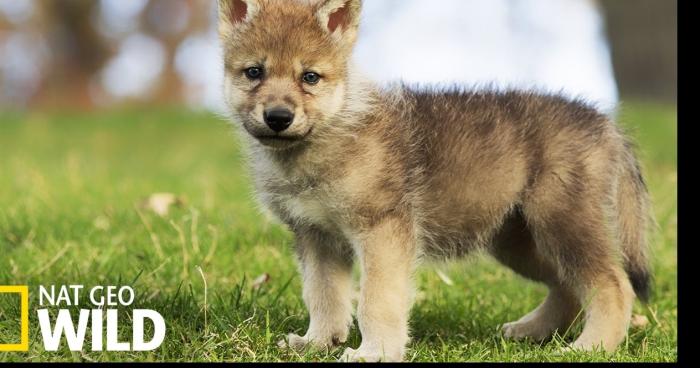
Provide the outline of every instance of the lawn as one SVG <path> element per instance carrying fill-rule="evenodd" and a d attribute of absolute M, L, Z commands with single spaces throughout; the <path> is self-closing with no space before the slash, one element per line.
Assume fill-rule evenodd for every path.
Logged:
<path fill-rule="evenodd" d="M 169 109 L 82 113 L 54 112 L 0 113 L 0 285 L 30 285 L 30 349 L 28 353 L 0 353 L 0 361 L 324 361 L 337 359 L 343 350 L 301 354 L 280 350 L 275 343 L 289 332 L 304 334 L 308 319 L 301 297 L 301 285 L 291 248 L 291 233 L 259 213 L 250 191 L 250 183 L 235 136 L 225 122 L 211 114 Z M 413 361 L 677 361 L 677 268 L 676 107 L 641 102 L 624 103 L 620 120 L 637 140 L 652 194 L 658 227 L 652 238 L 655 274 L 654 295 L 648 307 L 636 303 L 635 313 L 647 317 L 649 324 L 631 327 L 627 341 L 613 355 L 574 353 L 558 356 L 552 353 L 581 329 L 577 325 L 569 334 L 545 344 L 505 341 L 500 334 L 500 325 L 518 318 L 538 305 L 545 296 L 546 288 L 523 280 L 485 256 L 476 256 L 466 262 L 422 269 L 417 276 L 419 290 L 411 321 L 413 339 L 407 358 Z M 45 352 L 37 320 L 39 285 L 130 285 L 137 291 L 133 307 L 158 310 L 167 323 L 166 339 L 160 349 L 145 353 L 89 351 L 89 336 L 83 353 L 69 352 L 64 343 L 58 352 Z M 18 340 L 19 312 L 17 298 L 0 294 L 0 344 Z M 176 194 L 184 202 L 162 218 L 142 203 L 150 194 L 163 192 Z M 121 340 L 130 340 L 131 326 L 125 309 L 120 318 Z M 346 346 L 357 347 L 361 339 L 355 327 Z M 262 283 L 260 276 L 267 274 L 270 278 Z"/>

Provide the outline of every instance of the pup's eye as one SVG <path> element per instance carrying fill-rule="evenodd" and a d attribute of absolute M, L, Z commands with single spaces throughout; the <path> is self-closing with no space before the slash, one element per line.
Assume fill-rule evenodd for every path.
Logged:
<path fill-rule="evenodd" d="M 316 84 L 320 81 L 321 77 L 319 74 L 312 72 L 305 72 L 302 78 L 304 82 L 311 85 L 315 85 Z"/>
<path fill-rule="evenodd" d="M 251 79 L 252 80 L 257 80 L 262 78 L 264 74 L 264 70 L 262 68 L 258 67 L 253 67 L 246 69 L 244 72 L 247 78 Z"/>

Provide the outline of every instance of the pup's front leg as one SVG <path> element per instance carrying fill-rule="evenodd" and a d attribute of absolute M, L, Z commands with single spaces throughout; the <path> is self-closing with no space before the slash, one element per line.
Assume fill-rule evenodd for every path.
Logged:
<path fill-rule="evenodd" d="M 299 350 L 309 347 L 325 349 L 346 342 L 352 319 L 352 251 L 351 246 L 341 239 L 333 237 L 313 229 L 301 229 L 296 231 L 296 248 L 303 279 L 303 298 L 310 315 L 310 324 L 306 334 L 302 337 L 292 333 L 287 336 L 288 347 Z M 285 345 L 285 341 L 281 341 L 280 346 Z"/>
<path fill-rule="evenodd" d="M 415 262 L 416 248 L 409 222 L 395 218 L 385 220 L 363 235 L 359 236 L 355 245 L 362 267 L 361 290 L 358 307 L 357 316 L 362 337 L 362 342 L 358 350 L 347 349 L 340 361 L 368 362 L 387 361 L 402 361 L 408 341 L 408 317 L 413 298 L 412 277 Z"/>

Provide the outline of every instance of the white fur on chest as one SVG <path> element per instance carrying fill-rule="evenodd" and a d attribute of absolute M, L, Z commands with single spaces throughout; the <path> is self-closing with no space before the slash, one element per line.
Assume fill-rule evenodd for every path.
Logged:
<path fill-rule="evenodd" d="M 325 181 L 309 177 L 308 171 L 299 171 L 282 175 L 284 171 L 278 164 L 270 160 L 259 160 L 255 165 L 258 190 L 264 203 L 271 204 L 271 209 L 281 211 L 277 215 L 298 224 L 312 225 L 328 231 L 336 231 L 344 227 L 341 220 L 346 197 L 343 192 L 338 190 L 338 183 Z"/>
<path fill-rule="evenodd" d="M 285 208 L 291 217 L 295 218 L 299 223 L 310 223 L 317 226 L 329 229 L 333 226 L 332 213 L 327 204 L 323 204 L 322 201 L 316 198 L 310 198 L 306 196 L 299 196 L 297 197 L 289 198 L 283 202 Z"/>

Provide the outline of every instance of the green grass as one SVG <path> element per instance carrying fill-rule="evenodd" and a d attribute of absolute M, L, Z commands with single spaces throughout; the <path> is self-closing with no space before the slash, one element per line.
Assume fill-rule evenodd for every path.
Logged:
<path fill-rule="evenodd" d="M 302 355 L 280 350 L 275 343 L 288 332 L 304 333 L 308 318 L 300 294 L 301 286 L 291 249 L 291 234 L 259 214 L 250 192 L 250 181 L 230 129 L 224 122 L 207 114 L 165 109 L 98 113 L 52 113 L 0 114 L 0 285 L 30 285 L 30 351 L 26 353 L 0 353 L 0 361 L 321 361 L 337 359 L 343 350 Z M 560 338 L 546 344 L 504 341 L 498 326 L 518 318 L 538 305 L 547 291 L 541 286 L 523 280 L 484 256 L 441 268 L 455 283 L 447 286 L 432 268 L 423 268 L 417 276 L 419 291 L 411 322 L 413 339 L 407 359 L 426 361 L 677 361 L 677 266 L 676 115 L 675 108 L 641 102 L 626 104 L 621 119 L 637 138 L 654 201 L 659 228 L 653 238 L 655 293 L 649 306 L 635 305 L 635 312 L 650 318 L 647 327 L 631 329 L 627 340 L 614 355 L 574 353 L 558 357 L 552 353 L 563 344 Z M 91 352 L 73 353 L 66 350 L 45 353 L 37 320 L 39 284 L 130 285 L 138 292 L 134 307 L 155 309 L 164 315 L 167 325 L 166 341 L 157 351 L 145 353 Z M 162 218 L 138 206 L 143 198 L 155 192 L 172 192 L 185 198 L 186 204 Z M 13 298 L 1 297 L 0 306 L 0 343 L 17 338 L 18 308 Z M 123 313 L 121 330 L 124 339 L 130 335 L 130 321 Z M 346 346 L 357 347 L 361 338 L 355 327 Z M 255 289 L 252 281 L 268 272 L 270 281 Z M 563 339 L 570 341 L 580 326 Z"/>

